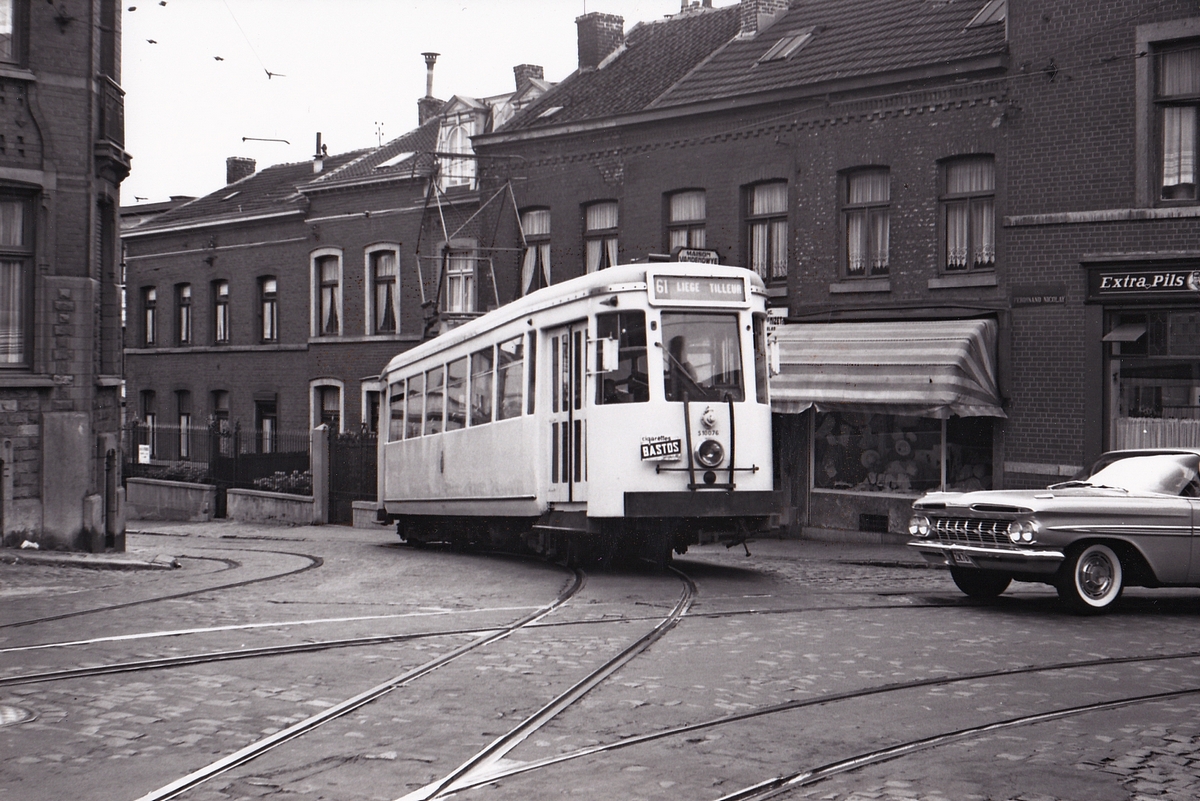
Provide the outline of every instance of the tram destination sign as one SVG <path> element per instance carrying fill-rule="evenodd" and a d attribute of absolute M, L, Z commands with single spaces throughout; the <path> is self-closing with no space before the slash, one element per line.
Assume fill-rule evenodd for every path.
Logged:
<path fill-rule="evenodd" d="M 744 305 L 747 301 L 747 289 L 745 279 L 740 277 L 710 277 L 661 273 L 652 273 L 649 277 L 651 301 L 655 303 L 675 303 L 726 304 Z"/>

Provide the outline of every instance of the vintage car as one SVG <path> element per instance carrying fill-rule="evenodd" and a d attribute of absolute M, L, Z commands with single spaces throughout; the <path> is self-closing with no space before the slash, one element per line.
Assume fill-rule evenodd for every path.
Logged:
<path fill-rule="evenodd" d="M 1119 598 L 1125 585 L 1151 587 L 1182 586 L 1200 587 L 1200 541 L 1195 538 L 1200 524 L 1200 448 L 1113 451 L 1103 455 L 1092 468 L 1070 481 L 1054 484 L 1043 490 L 932 492 L 915 501 L 909 527 L 913 546 L 931 563 L 948 565 L 955 584 L 970 597 L 987 598 L 1001 594 L 1013 580 L 1053 584 L 1063 602 L 1074 611 L 1087 614 L 1106 610 Z"/>

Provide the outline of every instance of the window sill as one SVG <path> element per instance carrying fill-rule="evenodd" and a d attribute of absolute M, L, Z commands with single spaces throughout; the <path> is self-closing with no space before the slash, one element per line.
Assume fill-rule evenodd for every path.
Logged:
<path fill-rule="evenodd" d="M 324 344 L 374 343 L 379 342 L 420 342 L 424 338 L 420 335 L 414 334 L 401 334 L 397 335 L 371 335 L 310 337 L 309 345 Z"/>
<path fill-rule="evenodd" d="M 178 347 L 126 348 L 125 353 L 130 356 L 153 355 L 208 354 L 215 353 L 268 352 L 298 352 L 307 350 L 307 344 L 294 345 L 262 344 L 241 346 L 219 345 L 187 347 Z"/>
<path fill-rule="evenodd" d="M 116 375 L 101 375 L 96 378 L 95 383 L 97 387 L 108 388 L 120 387 L 123 383 L 123 379 L 122 376 Z"/>
<path fill-rule="evenodd" d="M 10 374 L 0 371 L 0 387 L 11 388 L 52 388 L 57 385 L 52 376 L 43 375 L 32 375 L 27 373 L 17 374 Z"/>
<path fill-rule="evenodd" d="M 943 289 L 973 287 L 994 287 L 998 285 L 997 275 L 993 272 L 971 274 L 949 275 L 928 279 L 928 289 Z"/>
<path fill-rule="evenodd" d="M 767 294 L 769 298 L 787 298 L 787 286 L 783 283 L 767 285 Z"/>
<path fill-rule="evenodd" d="M 36 75 L 30 70 L 8 64 L 0 64 L 0 78 L 30 81 L 34 83 L 37 79 Z"/>
<path fill-rule="evenodd" d="M 883 293 L 891 291 L 891 285 L 890 278 L 873 278 L 871 279 L 860 279 L 843 281 L 830 284 L 829 288 L 830 294 L 871 293 Z"/>

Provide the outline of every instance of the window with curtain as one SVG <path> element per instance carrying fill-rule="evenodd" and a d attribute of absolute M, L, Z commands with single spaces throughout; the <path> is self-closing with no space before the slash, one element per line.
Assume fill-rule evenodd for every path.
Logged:
<path fill-rule="evenodd" d="M 475 312 L 475 265 L 476 259 L 473 251 L 465 249 L 452 249 L 447 253 L 446 264 L 444 311 L 451 312 Z"/>
<path fill-rule="evenodd" d="M 24 42 L 26 38 L 24 20 L 27 9 L 27 0 L 0 0 L 0 62 L 20 64 L 23 60 Z"/>
<path fill-rule="evenodd" d="M 586 271 L 591 273 L 616 265 L 618 258 L 618 233 L 619 217 L 618 204 L 615 200 L 589 204 L 585 209 L 585 237 Z"/>
<path fill-rule="evenodd" d="M 189 345 L 192 340 L 192 288 L 190 284 L 181 284 L 176 286 L 177 322 L 177 339 L 179 345 Z"/>
<path fill-rule="evenodd" d="M 788 202 L 788 186 L 784 180 L 750 186 L 746 193 L 747 266 L 755 271 L 767 282 L 785 280 L 787 276 L 788 232 L 787 206 Z"/>
<path fill-rule="evenodd" d="M 265 276 L 259 279 L 260 303 L 261 342 L 266 343 L 273 343 L 278 341 L 278 287 L 277 279 L 272 276 Z"/>
<path fill-rule="evenodd" d="M 214 309 L 214 341 L 218 344 L 225 344 L 231 341 L 229 300 L 230 296 L 229 281 L 220 280 L 213 283 Z"/>
<path fill-rule="evenodd" d="M 0 197 L 0 367 L 27 367 L 31 361 L 29 351 L 32 299 L 32 237 L 27 229 L 30 216 L 30 200 Z"/>
<path fill-rule="evenodd" d="M 1156 102 L 1162 135 L 1161 198 L 1165 200 L 1197 200 L 1197 115 L 1200 108 L 1200 42 L 1191 42 L 1184 48 L 1156 53 Z"/>
<path fill-rule="evenodd" d="M 549 286 L 551 282 L 550 223 L 550 209 L 533 209 L 522 212 L 520 216 L 520 223 L 525 245 L 522 257 L 522 294 L 527 294 L 537 289 Z"/>
<path fill-rule="evenodd" d="M 438 149 L 439 153 L 473 155 L 471 138 L 475 133 L 475 117 L 473 112 L 464 112 L 448 116 L 443 122 L 439 135 Z M 475 161 L 472 157 L 458 158 L 447 156 L 441 163 L 441 184 L 443 189 L 460 188 L 469 189 L 474 188 L 475 178 Z"/>
<path fill-rule="evenodd" d="M 178 427 L 178 458 L 186 461 L 191 455 L 191 428 L 192 422 L 191 393 L 187 391 L 177 391 L 176 396 Z"/>
<path fill-rule="evenodd" d="M 398 324 L 398 253 L 393 250 L 378 250 L 370 253 L 368 257 L 371 287 L 371 334 L 393 334 L 397 332 Z"/>
<path fill-rule="evenodd" d="M 316 258 L 314 271 L 317 284 L 316 289 L 318 318 L 316 336 L 335 336 L 341 334 L 340 315 L 340 259 L 332 254 Z"/>
<path fill-rule="evenodd" d="M 700 249 L 706 248 L 706 194 L 704 190 L 688 190 L 672 193 L 668 199 L 668 238 L 669 250 L 673 253 L 679 248 Z"/>
<path fill-rule="evenodd" d="M 323 424 L 328 425 L 333 432 L 341 432 L 342 406 L 342 394 L 341 387 L 334 385 L 315 385 L 313 403 L 315 414 L 314 427 Z"/>
<path fill-rule="evenodd" d="M 952 160 L 943 165 L 943 194 L 941 200 L 945 233 L 944 252 L 944 269 L 948 272 L 961 272 L 975 270 L 994 270 L 996 261 L 995 234 L 995 168 L 993 156 L 981 156 Z"/>
<path fill-rule="evenodd" d="M 853 171 L 845 176 L 844 187 L 845 263 L 848 277 L 885 276 L 889 274 L 890 199 L 890 172 L 886 167 Z"/>
<path fill-rule="evenodd" d="M 141 290 L 143 329 L 143 344 L 148 347 L 157 344 L 157 289 L 153 287 L 146 287 Z"/>

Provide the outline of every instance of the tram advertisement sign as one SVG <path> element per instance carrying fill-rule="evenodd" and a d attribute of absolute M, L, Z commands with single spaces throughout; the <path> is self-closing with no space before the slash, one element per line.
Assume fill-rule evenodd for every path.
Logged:
<path fill-rule="evenodd" d="M 1115 296 L 1137 296 L 1141 297 L 1164 296 L 1197 296 L 1200 292 L 1200 269 L 1133 269 L 1117 270 L 1109 269 L 1089 269 L 1089 297 L 1094 299 Z"/>
<path fill-rule="evenodd" d="M 652 302 L 684 302 L 728 304 L 744 304 L 747 299 L 746 284 L 745 279 L 738 277 L 709 277 L 676 275 L 653 273 L 650 277 L 651 298 Z"/>
<path fill-rule="evenodd" d="M 641 442 L 641 461 L 680 461 L 682 450 L 682 443 L 680 439 L 663 436 L 656 436 L 652 437 L 642 437 Z"/>

